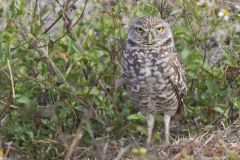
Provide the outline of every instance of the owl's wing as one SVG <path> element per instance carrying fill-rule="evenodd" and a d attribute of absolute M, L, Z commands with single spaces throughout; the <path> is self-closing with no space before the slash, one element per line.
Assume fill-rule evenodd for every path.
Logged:
<path fill-rule="evenodd" d="M 170 59 L 170 63 L 172 70 L 173 68 L 174 73 L 170 78 L 171 83 L 173 86 L 177 95 L 178 100 L 179 104 L 177 112 L 179 113 L 183 111 L 184 107 L 184 101 L 186 94 L 186 90 L 187 90 L 186 86 L 186 82 L 185 71 L 182 64 L 180 56 L 175 52 L 173 52 Z"/>

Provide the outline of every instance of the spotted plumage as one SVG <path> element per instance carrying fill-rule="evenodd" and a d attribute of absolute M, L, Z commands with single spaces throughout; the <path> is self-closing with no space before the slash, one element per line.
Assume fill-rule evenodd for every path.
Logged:
<path fill-rule="evenodd" d="M 152 16 L 148 16 L 137 19 L 130 27 L 128 31 L 126 45 L 126 49 L 122 59 L 122 78 L 124 83 L 133 103 L 143 115 L 147 116 L 148 126 L 148 136 L 147 143 L 151 143 L 151 137 L 154 124 L 154 115 L 159 114 L 163 114 L 164 116 L 166 143 L 169 143 L 169 126 L 170 118 L 175 115 L 177 111 L 182 110 L 184 105 L 183 101 L 186 90 L 185 72 L 174 47 L 174 43 L 172 33 L 169 24 L 160 18 Z"/>

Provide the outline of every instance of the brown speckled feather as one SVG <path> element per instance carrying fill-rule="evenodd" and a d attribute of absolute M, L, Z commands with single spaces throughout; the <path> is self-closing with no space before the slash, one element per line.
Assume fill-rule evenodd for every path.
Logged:
<path fill-rule="evenodd" d="M 174 115 L 178 108 L 182 110 L 183 106 L 183 101 L 186 90 L 185 77 L 185 72 L 179 60 L 178 56 L 173 49 L 165 50 L 129 50 L 127 49 L 123 57 L 122 64 L 123 72 L 122 76 L 126 83 L 126 87 L 129 94 L 131 95 L 133 103 L 136 105 L 143 114 L 154 113 L 158 112 L 162 114 L 167 111 L 170 112 L 170 115 Z"/>

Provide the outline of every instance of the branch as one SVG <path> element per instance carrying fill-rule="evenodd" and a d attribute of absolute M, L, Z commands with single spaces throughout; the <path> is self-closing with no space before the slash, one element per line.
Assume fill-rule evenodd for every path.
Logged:
<path fill-rule="evenodd" d="M 47 28 L 43 33 L 43 34 L 47 33 L 57 22 L 61 19 L 63 15 L 61 15 Z"/>
<path fill-rule="evenodd" d="M 75 26 L 76 26 L 83 16 L 88 2 L 88 0 L 85 0 L 84 7 L 82 12 L 80 16 L 72 26 L 73 29 Z"/>
<path fill-rule="evenodd" d="M 12 91 L 12 97 L 15 98 L 15 93 L 14 82 L 13 78 L 12 71 L 10 64 L 9 59 L 7 59 L 7 63 L 9 71 L 11 83 Z"/>
<path fill-rule="evenodd" d="M 79 125 L 75 135 L 71 143 L 72 144 L 70 144 L 65 157 L 64 160 L 70 160 L 71 157 L 73 153 L 75 147 L 75 145 L 76 147 L 82 138 L 84 134 L 83 128 L 81 122 L 80 125 Z"/>

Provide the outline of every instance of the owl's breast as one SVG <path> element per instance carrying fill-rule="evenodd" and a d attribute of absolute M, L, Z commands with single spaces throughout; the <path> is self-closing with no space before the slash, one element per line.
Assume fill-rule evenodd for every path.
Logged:
<path fill-rule="evenodd" d="M 126 51 L 123 57 L 122 68 L 126 78 L 131 81 L 135 81 L 135 83 L 139 83 L 138 82 L 143 80 L 147 82 L 151 80 L 155 80 L 164 79 L 166 76 L 164 72 L 165 71 L 167 66 L 168 58 L 165 54 L 166 53 L 162 53 L 158 50 L 139 50 L 134 51 L 126 50 Z"/>
<path fill-rule="evenodd" d="M 174 73 L 174 69 L 171 65 L 171 57 L 172 52 L 166 51 L 162 52 L 158 50 L 146 50 L 134 51 L 134 52 L 126 50 L 126 51 L 123 57 L 122 66 L 122 75 L 125 82 L 126 89 L 130 95 L 133 102 L 139 109 L 143 111 L 143 113 L 148 113 L 154 111 L 159 111 L 160 113 L 167 112 L 171 113 L 171 115 L 175 114 L 176 109 L 178 105 L 178 101 L 174 86 L 173 87 L 172 82 L 176 79 L 177 81 L 177 74 Z M 168 106 L 168 108 L 165 107 Z"/>

